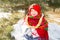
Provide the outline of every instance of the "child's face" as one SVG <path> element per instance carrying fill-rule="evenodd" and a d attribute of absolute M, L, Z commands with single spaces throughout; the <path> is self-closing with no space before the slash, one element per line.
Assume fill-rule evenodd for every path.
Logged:
<path fill-rule="evenodd" d="M 38 14 L 38 12 L 36 10 L 32 9 L 31 10 L 31 16 L 37 16 Z"/>

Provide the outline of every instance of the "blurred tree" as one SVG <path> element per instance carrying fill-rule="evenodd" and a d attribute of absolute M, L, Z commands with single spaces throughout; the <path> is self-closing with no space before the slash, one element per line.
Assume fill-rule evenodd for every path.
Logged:
<path fill-rule="evenodd" d="M 34 3 L 40 4 L 42 7 L 42 9 L 45 9 L 44 3 L 43 5 L 42 2 L 46 2 L 46 0 L 0 0 L 0 2 L 2 2 L 4 6 L 4 8 L 8 9 L 10 10 L 8 11 L 12 10 L 10 11 L 18 11 L 20 9 L 25 9 L 25 11 L 28 7 L 30 5 Z M 9 9 L 9 8 L 10 8 L 11 9 Z"/>
<path fill-rule="evenodd" d="M 60 8 L 60 0 L 50 0 L 48 1 L 47 1 L 49 5 L 49 8 L 50 6 L 51 8 L 52 6 L 54 13 L 56 8 Z"/>

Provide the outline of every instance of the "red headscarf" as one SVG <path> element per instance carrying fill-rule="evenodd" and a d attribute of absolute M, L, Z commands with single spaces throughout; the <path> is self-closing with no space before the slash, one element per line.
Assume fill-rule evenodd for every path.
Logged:
<path fill-rule="evenodd" d="M 41 6 L 37 4 L 33 4 L 29 6 L 28 11 L 28 15 L 31 15 L 31 9 L 33 9 L 37 11 L 38 13 L 38 15 L 35 15 L 38 16 L 39 15 L 40 17 L 42 13 L 41 12 Z"/>
<path fill-rule="evenodd" d="M 37 11 L 38 15 L 34 16 L 32 17 L 34 18 L 28 17 L 28 21 L 29 25 L 34 26 L 36 26 L 37 25 L 40 18 L 42 14 L 41 11 L 41 6 L 37 4 L 33 4 L 29 6 L 28 11 L 28 16 L 31 16 L 31 9 L 33 9 Z"/>

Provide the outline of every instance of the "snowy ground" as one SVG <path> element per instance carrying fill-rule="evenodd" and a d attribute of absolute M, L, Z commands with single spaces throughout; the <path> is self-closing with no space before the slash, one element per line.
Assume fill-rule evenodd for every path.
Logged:
<path fill-rule="evenodd" d="M 49 40 L 60 40 L 60 25 L 58 25 L 55 21 L 59 22 L 60 22 L 60 18 L 56 18 L 55 16 L 57 15 L 53 15 L 49 14 L 49 19 L 54 20 L 54 21 L 55 22 L 49 22 L 48 26 L 49 24 L 48 30 L 49 36 Z M 20 40 L 18 37 L 17 40 Z M 16 26 L 18 26 L 17 24 Z M 16 34 L 15 33 L 15 35 L 16 35 Z"/>
<path fill-rule="evenodd" d="M 8 19 L 11 14 L 12 16 L 12 13 L 10 12 L 0 12 L 0 18 L 7 18 Z M 23 13 L 25 13 L 25 10 L 18 10 L 18 12 Z"/>
<path fill-rule="evenodd" d="M 0 12 L 0 18 L 7 18 L 8 19 L 11 14 L 12 13 L 4 12 Z"/>
<path fill-rule="evenodd" d="M 50 40 L 60 40 L 60 25 L 59 25 L 56 23 L 49 23 L 49 26 L 48 31 Z"/>
<path fill-rule="evenodd" d="M 48 23 L 49 21 L 49 31 L 48 29 L 50 40 L 60 40 L 60 12 L 47 11 L 46 14 L 47 15 L 49 16 L 47 18 L 46 16 Z"/>
<path fill-rule="evenodd" d="M 49 24 L 48 31 L 50 40 L 60 40 L 60 25 L 59 25 L 56 23 L 49 23 L 48 26 Z M 20 37 L 19 35 L 20 35 L 19 32 L 20 31 L 17 31 L 13 30 L 15 31 L 14 33 L 13 31 L 12 36 L 15 35 L 16 37 L 18 35 L 18 37 L 15 38 L 18 40 L 20 40 L 19 36 Z M 15 25 L 15 28 L 17 26 L 18 27 L 14 29 L 17 29 L 21 29 L 19 28 L 20 26 L 19 27 L 20 23 L 17 23 L 19 24 Z M 17 32 L 18 34 L 16 35 L 16 33 L 15 32 Z"/>
<path fill-rule="evenodd" d="M 50 40 L 60 40 L 60 25 L 59 25 L 56 23 L 50 23 L 49 21 L 49 26 L 48 31 Z M 0 12 L 0 18 L 4 17 L 7 18 L 9 18 L 7 17 L 12 14 L 9 13 L 6 13 Z M 53 18 L 53 16 L 51 14 L 52 18 L 51 19 L 55 20 L 55 21 L 60 22 L 59 19 L 60 21 L 60 18 L 57 19 Z M 18 26 L 18 25 L 17 24 L 17 26 Z"/>

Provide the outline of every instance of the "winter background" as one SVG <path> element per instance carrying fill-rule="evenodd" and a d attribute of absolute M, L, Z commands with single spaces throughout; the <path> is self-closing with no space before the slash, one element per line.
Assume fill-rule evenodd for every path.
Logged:
<path fill-rule="evenodd" d="M 12 0 L 8 1 L 10 0 L 0 0 L 0 40 L 15 40 L 15 38 L 14 38 L 12 33 L 11 33 L 13 30 L 14 26 L 12 25 L 18 24 L 15 26 L 17 26 L 21 23 L 17 23 L 19 22 L 20 19 L 21 21 L 21 18 L 25 17 L 26 12 L 27 10 L 26 11 L 27 8 L 25 7 L 28 7 L 30 4 L 30 2 L 31 2 L 32 5 L 32 3 L 37 2 L 33 0 L 33 1 L 28 1 L 28 0 L 27 1 L 23 0 L 24 1 L 20 0 L 15 0 L 17 1 Z M 49 36 L 49 40 L 60 40 L 60 6 L 59 5 L 60 1 L 58 0 L 57 1 L 53 1 L 55 0 L 49 2 L 48 0 L 48 2 L 51 4 L 47 4 L 46 1 L 47 0 L 42 0 L 44 1 L 37 1 L 38 4 L 39 3 L 43 3 L 41 4 L 42 8 L 42 12 L 44 13 L 45 17 L 48 22 L 48 27 L 49 25 L 48 30 Z M 18 39 L 16 40 L 20 40 L 20 38 L 19 37 L 15 37 Z M 15 34 L 13 35 L 17 36 Z M 56 2 L 58 1 L 58 3 Z M 18 32 L 17 30 L 16 32 Z M 18 35 L 20 35 L 19 33 Z M 21 2 L 21 3 L 20 4 L 20 2 Z M 54 3 L 55 2 L 55 5 Z M 24 3 L 25 3 L 25 4 L 24 5 Z M 28 3 L 28 4 L 27 5 L 27 3 Z M 50 6 L 49 7 L 49 5 L 50 5 Z M 45 8 L 46 8 L 46 9 L 45 10 Z M 47 9 L 48 9 L 48 10 L 47 11 Z M 55 10 L 54 11 L 54 9 L 55 9 Z M 25 5 L 26 5 L 26 6 L 25 6 Z"/>
<path fill-rule="evenodd" d="M 49 27 L 48 27 L 49 38 L 50 38 L 50 40 L 60 40 L 60 25 L 59 26 L 60 18 L 59 18 L 60 16 L 58 14 L 55 15 L 54 13 L 51 14 L 51 12 L 49 11 L 45 14 L 48 15 L 48 18 L 46 18 L 48 22 Z M 6 18 L 6 19 L 11 19 L 8 17 L 12 15 L 11 13 L 0 12 L 0 18 Z M 20 10 L 20 12 L 22 12 L 24 14 L 25 12 L 24 10 Z M 16 26 L 19 26 L 20 23 L 17 24 L 18 21 L 16 23 L 17 25 Z M 17 38 L 19 40 L 21 39 L 19 37 Z M 50 12 L 50 14 L 47 14 L 48 13 Z M 24 15 L 22 15 L 23 17 Z M 58 18 L 57 15 L 58 15 Z M 13 34 L 16 35 L 16 34 Z M 11 34 L 13 36 L 12 34 Z M 53 15 L 52 14 L 53 14 Z M 19 19 L 20 20 L 20 19 Z M 49 19 L 49 20 L 48 19 Z M 14 25 L 15 25 L 15 24 Z M 8 30 L 9 30 L 9 29 Z M 17 31 L 18 32 L 18 31 Z M 12 39 L 13 39 L 13 38 Z"/>

